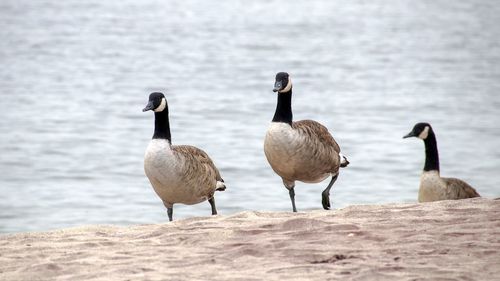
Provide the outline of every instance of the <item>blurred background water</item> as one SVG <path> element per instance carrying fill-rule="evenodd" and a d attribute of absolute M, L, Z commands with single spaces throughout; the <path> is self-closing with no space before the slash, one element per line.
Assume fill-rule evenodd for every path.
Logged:
<path fill-rule="evenodd" d="M 208 152 L 219 168 L 228 186 L 226 192 L 215 194 L 219 213 L 225 215 L 245 210 L 289 211 L 291 207 L 287 192 L 268 165 L 263 152 L 263 138 L 276 106 L 276 95 L 271 91 L 276 71 L 289 71 L 294 82 L 294 119 L 314 119 L 328 126 L 352 164 L 342 171 L 331 196 L 335 208 L 356 204 L 416 201 L 419 178 L 424 159 L 424 147 L 422 141 L 401 139 L 417 121 L 430 121 L 437 134 L 443 175 L 459 177 L 469 182 L 485 197 L 499 196 L 500 138 L 500 7 L 496 0 L 350 1 L 306 0 L 204 1 L 200 0 L 144 1 L 54 1 L 2 0 L 0 6 L 0 232 L 37 231 L 88 224 L 137 224 L 167 222 L 166 212 L 143 173 L 143 154 L 153 132 L 153 114 L 141 112 L 151 91 L 164 91 L 169 99 L 173 143 L 196 145 Z M 321 192 L 329 181 L 318 184 L 296 184 L 298 210 L 321 209 Z M 209 203 L 192 206 L 175 205 L 175 219 L 210 215 Z"/>

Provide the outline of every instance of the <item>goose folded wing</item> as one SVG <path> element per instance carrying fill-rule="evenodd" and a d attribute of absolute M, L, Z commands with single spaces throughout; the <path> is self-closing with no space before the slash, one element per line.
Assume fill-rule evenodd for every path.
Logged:
<path fill-rule="evenodd" d="M 337 154 L 341 151 L 340 147 L 330 133 L 326 127 L 319 123 L 315 121 L 311 120 L 300 120 L 302 121 L 293 122 L 292 127 L 296 129 L 302 134 L 311 139 L 315 139 L 324 146 L 329 148 L 333 148 Z"/>
<path fill-rule="evenodd" d="M 480 197 L 480 196 L 476 190 L 471 186 L 465 182 L 459 179 L 453 178 L 442 178 L 446 183 L 449 189 L 453 191 L 456 195 L 458 199 L 471 198 L 476 197 Z"/>
<path fill-rule="evenodd" d="M 206 152 L 196 147 L 188 145 L 179 145 L 172 148 L 174 151 L 187 158 L 190 162 L 194 163 L 198 163 L 204 166 L 207 170 L 207 172 L 213 173 L 217 181 L 223 181 L 219 171 L 218 170 L 215 165 Z"/>

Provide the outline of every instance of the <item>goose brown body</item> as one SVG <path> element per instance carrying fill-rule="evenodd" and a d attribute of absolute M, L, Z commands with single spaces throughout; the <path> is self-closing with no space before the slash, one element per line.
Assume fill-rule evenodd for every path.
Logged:
<path fill-rule="evenodd" d="M 167 207 L 176 203 L 180 203 L 190 205 L 199 203 L 212 198 L 217 187 L 217 182 L 223 181 L 218 170 L 207 154 L 202 150 L 193 146 L 183 145 L 171 145 L 165 140 L 157 140 L 153 139 L 148 147 L 146 151 L 144 165 L 145 172 L 155 191 Z"/>
<path fill-rule="evenodd" d="M 316 183 L 322 181 L 332 174 L 337 174 L 340 166 L 340 148 L 326 127 L 315 121 L 311 120 L 303 120 L 290 124 L 279 122 L 272 122 L 267 132 L 264 144 L 264 149 L 266 157 L 272 168 L 283 180 L 285 184 L 289 187 L 293 186 L 296 180 L 308 183 Z"/>
<path fill-rule="evenodd" d="M 464 181 L 454 178 L 444 178 L 440 177 L 439 172 L 435 170 L 422 173 L 420 180 L 418 199 L 419 202 L 429 202 L 443 200 L 454 200 L 478 197 L 480 197 L 479 193 L 471 186 Z"/>

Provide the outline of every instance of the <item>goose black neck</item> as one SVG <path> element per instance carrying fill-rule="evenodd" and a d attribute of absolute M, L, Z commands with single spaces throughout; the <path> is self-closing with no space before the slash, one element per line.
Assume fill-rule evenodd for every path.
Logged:
<path fill-rule="evenodd" d="M 435 170 L 439 171 L 440 167 L 439 166 L 439 158 L 436 139 L 435 135 L 433 131 L 429 131 L 428 136 L 424 141 L 425 145 L 426 160 L 425 161 L 424 171 L 430 171 Z"/>
<path fill-rule="evenodd" d="M 290 92 L 282 93 L 278 93 L 277 96 L 278 96 L 277 105 L 274 117 L 273 116 L 272 122 L 282 122 L 287 123 L 291 125 L 293 116 L 292 113 L 291 98 L 292 100 L 292 90 L 288 91 Z"/>
<path fill-rule="evenodd" d="M 155 129 L 153 137 L 153 139 L 167 139 L 171 144 L 171 135 L 169 123 L 168 108 L 164 108 L 166 109 L 160 112 L 155 112 Z"/>

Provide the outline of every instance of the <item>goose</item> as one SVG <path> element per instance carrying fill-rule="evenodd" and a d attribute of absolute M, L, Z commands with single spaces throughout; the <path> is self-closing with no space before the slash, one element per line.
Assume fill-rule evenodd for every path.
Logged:
<path fill-rule="evenodd" d="M 464 181 L 454 178 L 444 178 L 440 176 L 440 170 L 438 150 L 435 133 L 429 123 L 417 123 L 410 132 L 402 138 L 416 137 L 422 139 L 425 145 L 425 153 L 426 157 L 423 171 L 420 180 L 418 199 L 419 202 L 427 202 L 443 200 L 453 200 L 471 198 L 480 196 L 476 190 Z"/>
<path fill-rule="evenodd" d="M 265 156 L 274 172 L 281 177 L 284 185 L 289 192 L 293 212 L 297 212 L 295 201 L 295 181 L 300 181 L 306 183 L 318 183 L 331 176 L 331 180 L 322 193 L 322 205 L 325 210 L 331 209 L 329 196 L 331 187 L 338 178 L 340 167 L 346 167 L 349 163 L 346 157 L 341 154 L 339 146 L 325 126 L 313 120 L 292 121 L 292 83 L 289 74 L 285 72 L 278 72 L 276 76 L 273 92 L 277 92 L 277 105 L 274 116 L 265 136 L 264 147 Z"/>
<path fill-rule="evenodd" d="M 151 110 L 155 113 L 155 125 L 154 134 L 145 152 L 144 165 L 145 173 L 149 180 L 155 192 L 159 196 L 167 210 L 169 221 L 173 220 L 173 204 L 180 203 L 190 205 L 196 204 L 208 200 L 211 206 L 212 216 L 217 214 L 214 196 L 214 191 L 224 191 L 226 187 L 222 178 L 218 170 L 208 155 L 202 150 L 196 147 L 187 145 L 172 145 L 169 121 L 169 112 L 167 100 L 162 92 L 154 92 L 149 95 L 149 102 L 143 110 L 143 112 Z"/>

